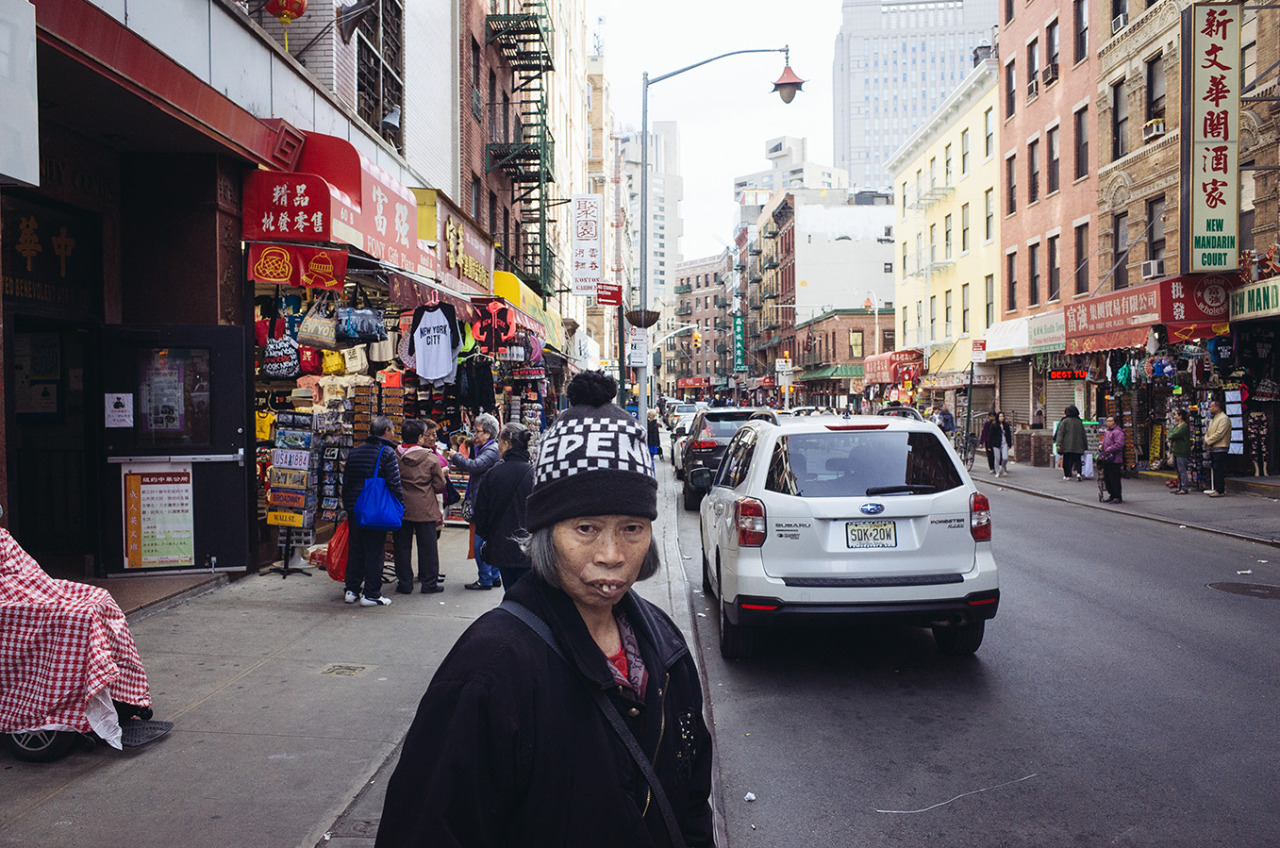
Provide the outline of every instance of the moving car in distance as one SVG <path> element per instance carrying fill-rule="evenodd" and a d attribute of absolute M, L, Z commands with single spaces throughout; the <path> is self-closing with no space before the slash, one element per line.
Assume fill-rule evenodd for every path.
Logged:
<path fill-rule="evenodd" d="M 684 414 L 692 415 L 697 412 L 697 407 L 692 403 L 681 403 L 668 404 L 667 411 L 667 424 L 669 429 L 674 429 L 677 417 Z"/>
<path fill-rule="evenodd" d="M 719 468 L 687 468 L 685 485 L 705 494 L 699 511 L 704 590 L 718 599 L 721 654 L 729 659 L 751 656 L 763 631 L 777 625 L 901 623 L 931 628 L 938 648 L 948 654 L 974 654 L 983 640 L 986 620 L 995 617 L 1001 595 L 991 545 L 992 526 L 987 498 L 978 491 L 950 445 L 934 425 L 897 416 L 803 417 L 778 424 L 751 420 L 732 437 Z"/>
<path fill-rule="evenodd" d="M 676 416 L 671 435 L 671 456 L 675 475 L 677 479 L 683 479 L 683 470 L 681 461 L 685 443 L 688 438 L 689 428 L 697 414 L 691 412 Z"/>

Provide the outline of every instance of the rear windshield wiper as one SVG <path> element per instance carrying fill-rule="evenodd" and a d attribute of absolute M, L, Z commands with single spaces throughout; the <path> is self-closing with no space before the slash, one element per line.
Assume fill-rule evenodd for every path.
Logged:
<path fill-rule="evenodd" d="M 865 492 L 866 496 L 872 496 L 886 494 L 911 493 L 928 493 L 936 491 L 938 487 L 933 484 L 903 484 L 888 486 L 868 487 Z"/>

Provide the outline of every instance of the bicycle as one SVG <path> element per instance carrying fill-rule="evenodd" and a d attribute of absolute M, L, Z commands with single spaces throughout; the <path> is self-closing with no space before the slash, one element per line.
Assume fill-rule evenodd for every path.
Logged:
<path fill-rule="evenodd" d="M 977 452 L 978 435 L 971 432 L 957 432 L 954 438 L 954 446 L 966 470 L 971 471 Z"/>

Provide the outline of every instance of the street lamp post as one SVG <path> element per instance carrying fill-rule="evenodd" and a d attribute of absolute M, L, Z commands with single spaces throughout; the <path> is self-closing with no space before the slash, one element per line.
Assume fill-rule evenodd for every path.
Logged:
<path fill-rule="evenodd" d="M 753 53 L 783 53 L 785 67 L 779 79 L 774 82 L 773 91 L 778 93 L 784 103 L 790 103 L 801 89 L 804 81 L 797 76 L 789 65 L 789 45 L 782 48 L 752 49 L 737 50 L 718 55 L 651 79 L 647 71 L 643 75 L 642 98 L 640 216 L 640 309 L 648 308 L 648 137 L 648 93 L 651 85 L 718 60 L 732 56 Z M 647 361 L 641 366 L 638 381 L 641 387 L 638 403 L 638 420 L 645 421 L 647 413 L 648 365 Z"/>

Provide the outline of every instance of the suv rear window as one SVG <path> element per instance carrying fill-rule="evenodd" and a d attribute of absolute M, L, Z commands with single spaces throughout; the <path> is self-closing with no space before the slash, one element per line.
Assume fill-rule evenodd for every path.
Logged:
<path fill-rule="evenodd" d="M 751 411 L 739 411 L 710 414 L 704 414 L 702 425 L 702 434 L 707 437 L 726 439 L 731 438 L 751 416 Z"/>
<path fill-rule="evenodd" d="M 938 436 L 927 432 L 881 431 L 798 434 L 780 437 L 775 445 L 765 485 L 768 491 L 807 497 L 837 497 L 902 494 L 924 494 L 949 490 L 962 486 L 962 478 Z"/>

